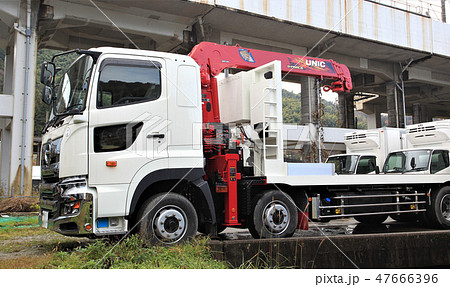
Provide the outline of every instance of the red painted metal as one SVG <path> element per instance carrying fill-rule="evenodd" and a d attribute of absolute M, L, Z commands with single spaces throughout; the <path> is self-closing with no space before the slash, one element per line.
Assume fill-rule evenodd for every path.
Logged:
<path fill-rule="evenodd" d="M 298 214 L 298 220 L 297 229 L 306 230 L 310 229 L 309 228 L 309 216 L 308 212 L 303 212 L 299 211 Z"/>
<path fill-rule="evenodd" d="M 282 73 L 288 74 L 317 77 L 335 80 L 328 88 L 335 92 L 349 92 L 352 88 L 351 76 L 347 67 L 330 60 L 252 49 L 247 49 L 237 46 L 228 46 L 207 42 L 202 42 L 194 47 L 189 55 L 200 65 L 200 71 L 202 91 L 203 135 L 203 150 L 207 159 L 206 172 L 208 178 L 216 174 L 220 177 L 221 184 L 216 191 L 225 195 L 225 220 L 223 224 L 227 226 L 240 225 L 237 214 L 237 182 L 241 176 L 237 171 L 237 164 L 240 155 L 227 153 L 225 141 L 221 138 L 225 135 L 220 130 L 220 126 L 213 123 L 220 123 L 218 92 L 216 76 L 220 74 L 224 69 L 231 68 L 250 70 L 271 62 L 275 60 L 281 61 Z M 300 226 L 305 227 L 305 222 L 302 218 Z"/>
<path fill-rule="evenodd" d="M 237 46 L 227 46 L 209 42 L 202 42 L 195 46 L 189 55 L 200 65 L 200 70 L 202 87 L 203 105 L 203 122 L 220 122 L 220 118 L 217 97 L 217 82 L 214 78 L 218 75 L 225 69 L 232 68 L 247 70 L 253 69 L 273 61 L 277 60 L 281 61 L 282 72 L 296 75 L 309 76 L 337 80 L 331 84 L 331 89 L 335 92 L 349 92 L 352 88 L 351 74 L 347 66 L 337 63 L 332 60 L 323 59 L 254 49 L 248 49 Z M 209 111 L 207 108 L 206 102 L 210 102 Z"/>
<path fill-rule="evenodd" d="M 210 172 L 216 172 L 219 177 L 227 186 L 226 192 L 221 188 L 217 191 L 224 194 L 225 198 L 224 202 L 225 206 L 225 219 L 223 225 L 228 226 L 233 226 L 240 225 L 238 218 L 237 193 L 238 192 L 237 185 L 237 181 L 241 179 L 241 174 L 237 172 L 237 163 L 241 157 L 237 154 L 227 154 L 221 155 L 214 156 L 208 159 L 208 168 Z"/>

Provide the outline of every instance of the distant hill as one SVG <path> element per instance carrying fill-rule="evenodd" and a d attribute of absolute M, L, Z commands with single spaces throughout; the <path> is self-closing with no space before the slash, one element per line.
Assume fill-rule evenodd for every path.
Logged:
<path fill-rule="evenodd" d="M 300 124 L 301 122 L 301 95 L 282 89 L 283 105 L 283 123 Z M 339 127 L 339 112 L 338 105 L 329 101 L 322 99 L 323 110 L 323 114 L 322 123 L 324 127 Z M 357 119 L 357 124 L 359 129 L 367 129 L 367 115 L 361 112 L 355 111 L 355 115 Z"/>

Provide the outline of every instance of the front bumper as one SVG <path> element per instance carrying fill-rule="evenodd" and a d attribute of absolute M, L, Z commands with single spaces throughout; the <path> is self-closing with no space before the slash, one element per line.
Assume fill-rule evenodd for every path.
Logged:
<path fill-rule="evenodd" d="M 84 181 L 77 180 L 77 181 L 66 182 L 50 184 L 41 184 L 40 189 L 40 213 L 39 220 L 42 227 L 55 231 L 64 235 L 73 236 L 93 236 L 93 204 L 94 200 L 93 193 L 89 191 Z M 71 206 L 79 207 L 72 210 L 67 209 Z"/>

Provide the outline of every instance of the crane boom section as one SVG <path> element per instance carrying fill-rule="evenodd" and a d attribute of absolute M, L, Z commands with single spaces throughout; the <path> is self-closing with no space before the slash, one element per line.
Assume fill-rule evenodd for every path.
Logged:
<path fill-rule="evenodd" d="M 336 80 L 327 89 L 336 92 L 349 92 L 352 88 L 351 74 L 347 66 L 334 62 L 336 61 L 317 58 L 253 49 L 248 49 L 237 46 L 229 46 L 208 42 L 201 42 L 194 47 L 189 55 L 192 58 L 199 64 L 202 87 L 203 115 L 203 123 L 216 123 L 220 122 L 220 118 L 218 94 L 217 81 L 216 76 L 220 74 L 224 69 L 233 68 L 244 70 L 250 70 L 271 62 L 275 60 L 281 61 L 282 69 L 282 73 L 304 76 L 310 76 L 322 79 L 327 79 Z"/>
<path fill-rule="evenodd" d="M 291 74 L 316 77 L 336 80 L 331 87 L 334 92 L 349 92 L 352 88 L 351 74 L 347 66 L 336 62 L 332 60 L 310 57 L 253 49 L 248 49 L 237 46 L 227 46 L 209 42 L 202 42 L 195 46 L 189 55 L 199 64 L 202 78 L 202 84 L 206 85 L 210 85 L 210 77 L 214 77 L 221 73 L 224 69 L 233 68 L 248 70 L 255 68 L 276 60 L 281 61 L 282 67 L 282 72 Z"/>

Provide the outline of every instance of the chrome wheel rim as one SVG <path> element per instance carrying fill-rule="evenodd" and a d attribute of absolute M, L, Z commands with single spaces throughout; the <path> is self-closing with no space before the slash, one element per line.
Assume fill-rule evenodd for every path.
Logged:
<path fill-rule="evenodd" d="M 185 234 L 187 229 L 188 221 L 186 216 L 184 212 L 179 208 L 175 206 L 166 206 L 157 211 L 153 219 L 153 227 L 157 239 L 167 244 L 175 243 L 181 240 Z"/>
<path fill-rule="evenodd" d="M 264 225 L 267 230 L 273 234 L 281 234 L 286 230 L 288 226 L 290 221 L 290 217 L 289 212 L 286 206 L 283 202 L 279 201 L 273 201 L 266 205 L 264 209 L 263 215 L 263 219 Z"/>

